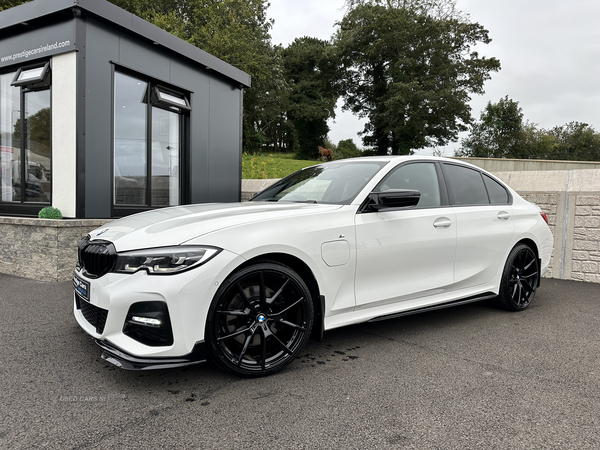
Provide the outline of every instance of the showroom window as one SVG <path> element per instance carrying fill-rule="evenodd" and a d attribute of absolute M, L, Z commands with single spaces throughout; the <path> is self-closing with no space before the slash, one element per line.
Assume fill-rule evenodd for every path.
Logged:
<path fill-rule="evenodd" d="M 18 207 L 21 212 L 28 214 L 51 202 L 52 161 L 51 128 L 50 73 L 49 62 L 32 66 L 23 67 L 11 72 L 0 74 L 0 188 L 0 208 L 5 209 Z"/>
<path fill-rule="evenodd" d="M 187 112 L 190 110 L 189 95 L 147 79 L 129 73 L 115 72 L 114 79 L 114 153 L 113 165 L 114 181 L 113 199 L 115 215 L 127 214 L 139 210 L 157 207 L 180 205 L 181 201 L 182 183 L 181 171 L 183 132 L 183 126 Z"/>

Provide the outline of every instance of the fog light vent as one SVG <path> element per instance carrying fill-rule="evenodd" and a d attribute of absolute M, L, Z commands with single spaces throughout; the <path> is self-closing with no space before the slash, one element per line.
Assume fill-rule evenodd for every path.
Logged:
<path fill-rule="evenodd" d="M 150 346 L 169 346 L 173 344 L 173 337 L 170 319 L 168 309 L 165 302 L 155 301 L 134 303 L 130 308 L 127 315 L 123 330 L 124 334 L 141 343 Z"/>

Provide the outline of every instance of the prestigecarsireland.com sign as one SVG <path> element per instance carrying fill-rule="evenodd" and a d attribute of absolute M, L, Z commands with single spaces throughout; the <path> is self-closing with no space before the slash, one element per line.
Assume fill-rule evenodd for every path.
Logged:
<path fill-rule="evenodd" d="M 5 33 L 0 40 L 0 67 L 16 65 L 26 65 L 40 58 L 46 58 L 50 56 L 75 50 L 77 50 L 75 39 L 75 20 L 69 20 L 67 21 L 51 24 L 42 28 L 38 28 L 10 36 Z"/>
<path fill-rule="evenodd" d="M 36 55 L 43 56 L 43 54 L 52 50 L 60 49 L 71 46 L 71 40 L 65 40 L 67 41 L 56 42 L 52 44 L 40 45 L 39 47 L 31 49 L 27 49 L 17 53 L 11 54 L 13 55 L 0 56 L 0 62 L 19 62 L 19 60 L 28 58 Z"/>

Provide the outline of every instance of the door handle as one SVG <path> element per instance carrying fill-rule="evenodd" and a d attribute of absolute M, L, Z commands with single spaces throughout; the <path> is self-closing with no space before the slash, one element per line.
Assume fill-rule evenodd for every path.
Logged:
<path fill-rule="evenodd" d="M 432 225 L 436 228 L 448 228 L 451 226 L 452 222 L 449 218 L 445 217 L 439 217 L 441 218 L 437 218 Z"/>
<path fill-rule="evenodd" d="M 507 220 L 510 218 L 510 214 L 508 212 L 504 211 L 500 211 L 497 215 L 497 218 L 500 220 Z"/>

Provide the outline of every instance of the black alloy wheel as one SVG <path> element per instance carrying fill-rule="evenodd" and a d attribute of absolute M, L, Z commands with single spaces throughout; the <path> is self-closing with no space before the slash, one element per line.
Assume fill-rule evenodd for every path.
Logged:
<path fill-rule="evenodd" d="M 538 286 L 539 276 L 539 266 L 537 257 L 531 248 L 523 243 L 513 248 L 507 260 L 503 273 L 500 288 L 500 292 L 497 298 L 497 304 L 503 308 L 512 311 L 521 311 L 528 307 L 533 299 Z"/>
<path fill-rule="evenodd" d="M 302 349 L 310 337 L 313 323 L 314 309 L 310 291 L 298 274 L 286 266 L 273 262 L 261 262 L 237 271 L 225 280 L 212 302 L 209 310 L 205 333 L 205 337 L 211 358 L 217 365 L 238 375 L 253 377 L 268 375 L 280 370 L 292 361 Z"/>

